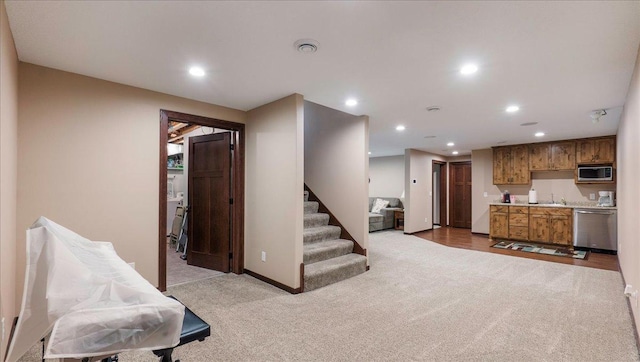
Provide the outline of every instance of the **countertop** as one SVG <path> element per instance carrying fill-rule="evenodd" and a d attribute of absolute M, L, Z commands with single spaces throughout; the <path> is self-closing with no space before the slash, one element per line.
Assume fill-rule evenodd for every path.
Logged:
<path fill-rule="evenodd" d="M 617 210 L 617 207 L 598 206 L 592 203 L 567 202 L 567 205 L 561 204 L 542 203 L 538 204 L 529 204 L 525 202 L 508 203 L 496 202 L 490 202 L 489 205 L 508 206 L 517 206 L 540 207 L 550 207 L 559 208 L 557 207 L 571 208 L 590 209 Z"/>

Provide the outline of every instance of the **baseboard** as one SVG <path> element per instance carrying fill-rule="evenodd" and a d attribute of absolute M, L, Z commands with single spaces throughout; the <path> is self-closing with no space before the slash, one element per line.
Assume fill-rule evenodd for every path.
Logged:
<path fill-rule="evenodd" d="M 487 233 L 472 232 L 471 231 L 472 235 L 484 236 L 489 237 L 489 234 Z"/>
<path fill-rule="evenodd" d="M 431 231 L 434 229 L 432 228 L 427 228 L 429 229 L 425 229 L 421 230 L 408 233 L 409 232 L 403 232 L 405 236 L 406 235 L 412 235 L 423 232 Z"/>
<path fill-rule="evenodd" d="M 640 337 L 638 333 L 637 325 L 636 325 L 630 300 L 631 299 L 626 297 L 627 304 L 628 306 L 629 314 L 631 318 L 636 344 L 637 349 L 640 351 Z M 626 283 L 622 269 L 619 264 L 618 270 L 619 268 L 620 272 L 620 273 L 622 277 L 622 281 L 623 289 L 626 287 Z"/>
<path fill-rule="evenodd" d="M 298 294 L 302 292 L 302 288 L 293 288 L 271 279 L 267 277 L 260 274 L 254 272 L 248 269 L 244 269 L 244 273 L 245 273 L 253 277 L 276 287 L 292 294 Z M 303 269 L 303 263 L 302 265 L 301 263 L 302 267 Z"/>

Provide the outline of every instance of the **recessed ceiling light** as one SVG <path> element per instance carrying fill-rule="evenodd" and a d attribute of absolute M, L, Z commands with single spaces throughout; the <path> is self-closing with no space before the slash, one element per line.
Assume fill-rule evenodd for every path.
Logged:
<path fill-rule="evenodd" d="M 346 100 L 345 104 L 348 106 L 354 106 L 358 104 L 358 101 L 354 99 L 350 99 Z"/>
<path fill-rule="evenodd" d="M 449 142 L 448 141 L 447 146 L 451 147 L 455 145 L 453 142 Z"/>
<path fill-rule="evenodd" d="M 371 155 L 371 152 L 369 150 L 368 154 Z"/>
<path fill-rule="evenodd" d="M 398 125 L 396 128 L 397 131 L 402 131 L 406 129 L 405 126 L 402 125 Z"/>
<path fill-rule="evenodd" d="M 317 51 L 319 46 L 319 44 L 316 40 L 310 39 L 298 39 L 294 44 L 294 48 L 298 50 L 299 52 L 304 53 L 313 53 Z"/>
<path fill-rule="evenodd" d="M 457 155 L 460 153 L 457 151 L 453 151 L 452 153 L 453 155 Z"/>
<path fill-rule="evenodd" d="M 536 134 L 535 132 L 535 137 L 542 137 L 546 134 L 543 132 L 537 132 Z"/>
<path fill-rule="evenodd" d="M 477 72 L 478 68 L 475 64 L 466 64 L 460 69 L 460 73 L 464 75 L 469 75 Z"/>
<path fill-rule="evenodd" d="M 511 105 L 506 108 L 506 112 L 513 113 L 518 111 L 519 110 L 519 106 L 515 105 Z"/>
<path fill-rule="evenodd" d="M 538 124 L 538 122 L 528 122 L 520 124 L 522 126 L 530 126 Z"/>
<path fill-rule="evenodd" d="M 189 72 L 192 76 L 201 77 L 205 75 L 205 72 L 202 68 L 194 66 L 189 69 Z"/>

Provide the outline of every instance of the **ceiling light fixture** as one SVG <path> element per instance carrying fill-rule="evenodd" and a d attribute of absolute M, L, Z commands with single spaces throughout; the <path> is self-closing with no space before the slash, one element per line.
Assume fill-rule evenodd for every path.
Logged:
<path fill-rule="evenodd" d="M 511 113 L 513 113 L 519 111 L 519 106 L 515 105 L 511 105 L 506 108 L 506 112 Z"/>
<path fill-rule="evenodd" d="M 535 137 L 542 137 L 546 134 L 543 132 L 537 132 L 536 134 L 535 132 Z"/>
<path fill-rule="evenodd" d="M 598 110 L 594 110 L 591 114 L 592 121 L 593 123 L 597 123 L 599 122 L 601 117 L 605 115 L 607 115 L 607 113 L 605 109 L 602 109 Z"/>
<path fill-rule="evenodd" d="M 455 145 L 453 142 L 449 142 L 448 141 L 447 146 L 451 147 Z"/>
<path fill-rule="evenodd" d="M 316 40 L 310 39 L 298 39 L 294 44 L 295 49 L 300 52 L 303 53 L 314 53 L 318 50 L 319 44 Z"/>
<path fill-rule="evenodd" d="M 401 125 L 398 125 L 396 128 L 397 131 L 404 131 L 406 129 L 405 126 Z"/>
<path fill-rule="evenodd" d="M 452 153 L 453 155 L 457 155 L 460 153 L 457 151 L 453 151 Z"/>
<path fill-rule="evenodd" d="M 460 69 L 460 73 L 464 75 L 469 75 L 477 72 L 478 68 L 475 64 L 466 64 Z"/>
<path fill-rule="evenodd" d="M 358 101 L 354 99 L 350 99 L 346 100 L 345 104 L 348 106 L 354 106 L 358 104 Z"/>
<path fill-rule="evenodd" d="M 201 77 L 205 75 L 205 71 L 201 68 L 196 66 L 194 66 L 189 69 L 189 72 L 192 76 Z"/>
<path fill-rule="evenodd" d="M 371 152 L 369 150 L 368 154 L 371 155 Z"/>

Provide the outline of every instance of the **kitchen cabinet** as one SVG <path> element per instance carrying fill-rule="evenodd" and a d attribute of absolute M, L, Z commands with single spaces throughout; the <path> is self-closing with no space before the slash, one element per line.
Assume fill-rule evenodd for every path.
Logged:
<path fill-rule="evenodd" d="M 615 136 L 610 137 L 577 140 L 576 158 L 578 164 L 613 164 L 615 161 Z"/>
<path fill-rule="evenodd" d="M 529 160 L 529 151 L 527 145 L 518 145 L 514 146 L 497 147 L 493 149 L 493 183 L 496 185 L 527 185 L 530 183 Z"/>
<path fill-rule="evenodd" d="M 528 236 L 529 212 L 529 207 L 525 206 L 509 206 L 509 218 L 508 231 L 509 239 L 522 240 L 528 240 Z"/>
<path fill-rule="evenodd" d="M 572 208 L 542 207 L 529 207 L 529 240 L 539 242 L 566 245 L 572 245 L 573 238 L 572 233 L 573 221 Z"/>
<path fill-rule="evenodd" d="M 574 141 L 565 141 L 563 142 L 531 144 L 529 146 L 529 171 L 545 171 L 574 170 L 576 166 L 576 147 Z"/>
<path fill-rule="evenodd" d="M 508 238 L 509 236 L 508 228 L 509 220 L 508 206 L 504 206 L 490 205 L 490 238 Z"/>

